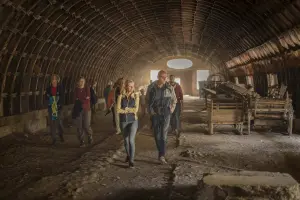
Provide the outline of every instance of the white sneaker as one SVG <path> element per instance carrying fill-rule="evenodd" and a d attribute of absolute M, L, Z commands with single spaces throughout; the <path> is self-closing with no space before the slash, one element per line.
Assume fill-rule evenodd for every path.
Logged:
<path fill-rule="evenodd" d="M 166 160 L 165 161 L 165 157 L 161 156 L 159 159 L 159 160 L 161 163 L 162 164 L 168 164 Z"/>

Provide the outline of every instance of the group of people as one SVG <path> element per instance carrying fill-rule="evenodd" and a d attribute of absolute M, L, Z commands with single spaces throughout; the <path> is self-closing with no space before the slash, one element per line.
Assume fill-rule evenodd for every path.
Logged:
<path fill-rule="evenodd" d="M 150 115 L 151 122 L 158 153 L 158 159 L 162 164 L 166 164 L 167 162 L 165 158 L 166 150 L 166 143 L 170 125 L 171 125 L 172 132 L 178 136 L 180 132 L 180 116 L 183 105 L 183 93 L 180 85 L 175 82 L 175 77 L 171 74 L 169 83 L 167 80 L 167 72 L 162 70 L 158 74 L 158 80 L 153 82 L 148 87 L 145 95 L 145 89 L 141 89 L 138 93 L 134 91 L 135 86 L 132 80 L 125 80 L 122 78 L 118 79 L 113 86 L 108 85 L 104 91 L 104 95 L 108 110 L 113 113 L 113 123 L 117 134 L 123 133 L 126 154 L 127 152 L 126 162 L 128 162 L 130 167 L 134 167 L 135 142 L 135 138 L 138 127 L 138 112 L 141 107 L 141 116 L 145 116 L 147 111 Z"/>
<path fill-rule="evenodd" d="M 95 106 L 97 102 L 96 88 L 97 82 L 94 82 L 91 87 L 86 86 L 86 81 L 84 77 L 81 77 L 79 80 L 74 92 L 74 97 L 75 101 L 72 113 L 72 118 L 73 118 L 77 128 L 77 133 L 80 144 L 81 147 L 85 146 L 84 137 L 86 133 L 88 136 L 88 143 L 91 144 L 93 143 L 93 132 L 91 126 L 91 120 L 92 120 L 96 110 Z M 61 116 L 62 107 L 64 103 L 64 98 L 65 94 L 62 86 L 60 83 L 60 79 L 58 75 L 52 75 L 51 77 L 50 86 L 46 90 L 46 99 L 48 103 L 48 114 L 50 125 L 50 132 L 52 139 L 52 145 L 56 145 L 56 133 L 59 135 L 61 142 L 64 142 L 63 129 L 63 124 Z"/>
<path fill-rule="evenodd" d="M 123 133 L 125 149 L 127 154 L 125 162 L 128 162 L 129 167 L 134 167 L 135 143 L 135 138 L 138 127 L 138 116 L 139 108 L 141 108 L 141 115 L 144 117 L 147 111 L 150 116 L 153 131 L 158 153 L 158 158 L 162 165 L 167 163 L 165 158 L 167 137 L 170 125 L 173 133 L 178 136 L 180 132 L 180 114 L 183 107 L 183 95 L 181 87 L 176 81 L 173 75 L 170 76 L 170 81 L 167 81 L 168 76 L 166 71 L 162 70 L 158 74 L 158 80 L 153 82 L 149 85 L 145 95 L 145 89 L 135 92 L 135 84 L 133 80 L 124 80 L 124 78 L 119 78 L 114 85 L 110 82 L 104 90 L 104 96 L 108 113 L 112 112 L 113 118 L 113 124 L 116 130 L 116 134 Z M 80 142 L 80 146 L 85 146 L 84 139 L 85 132 L 88 136 L 88 143 L 92 144 L 93 140 L 92 136 L 93 132 L 91 128 L 91 117 L 95 111 L 96 97 L 96 82 L 90 87 L 86 87 L 85 79 L 81 77 L 75 90 L 75 101 L 72 114 L 77 126 L 78 138 Z M 57 130 L 62 142 L 64 141 L 62 123 L 60 116 L 64 94 L 59 84 L 59 78 L 56 74 L 51 77 L 51 84 L 46 93 L 48 104 L 48 108 L 50 121 L 50 130 L 54 145 L 56 142 L 55 135 Z"/>

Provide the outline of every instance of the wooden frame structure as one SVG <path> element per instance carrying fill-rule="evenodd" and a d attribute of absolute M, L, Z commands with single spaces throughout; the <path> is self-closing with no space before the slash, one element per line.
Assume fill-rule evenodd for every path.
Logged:
<path fill-rule="evenodd" d="M 254 102 L 253 101 L 251 106 L 252 108 L 251 116 L 251 120 L 254 120 L 254 126 L 276 126 L 284 124 L 287 124 L 287 133 L 292 136 L 294 112 L 293 110 L 292 101 L 289 97 L 287 92 L 286 97 L 286 98 L 277 99 L 269 98 L 257 98 Z M 248 121 L 248 129 L 250 129 L 250 126 Z"/>
<path fill-rule="evenodd" d="M 206 94 L 206 106 L 208 114 L 207 115 L 208 131 L 210 135 L 214 134 L 214 126 L 217 125 L 223 124 L 230 125 L 234 125 L 240 135 L 241 134 L 243 133 L 243 126 L 245 119 L 244 109 L 245 107 L 244 102 L 239 99 L 219 98 L 216 91 L 208 89 L 204 89 L 204 90 Z"/>
<path fill-rule="evenodd" d="M 207 119 L 210 134 L 213 134 L 213 128 L 215 124 L 231 124 L 235 126 L 240 134 L 243 134 L 243 127 L 244 123 L 247 123 L 247 130 L 246 134 L 251 134 L 251 122 L 253 121 L 255 126 L 276 126 L 284 124 L 287 124 L 287 131 L 290 136 L 292 134 L 293 124 L 293 109 L 292 102 L 287 92 L 284 99 L 282 94 L 284 89 L 282 86 L 278 98 L 263 98 L 254 92 L 230 82 L 224 82 L 218 84 L 216 91 L 208 89 L 204 89 L 206 96 L 206 107 L 208 112 Z M 220 99 L 217 94 L 224 93 L 224 92 L 233 96 L 233 99 L 227 98 Z"/>

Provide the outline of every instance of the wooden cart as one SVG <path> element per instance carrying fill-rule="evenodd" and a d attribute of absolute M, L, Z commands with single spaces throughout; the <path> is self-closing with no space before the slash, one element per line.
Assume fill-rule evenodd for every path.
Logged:
<path fill-rule="evenodd" d="M 247 134 L 251 134 L 251 122 L 253 121 L 255 126 L 265 126 L 269 127 L 287 125 L 287 131 L 290 136 L 292 134 L 293 122 L 293 111 L 292 100 L 290 99 L 285 86 L 280 87 L 276 96 L 271 98 L 269 97 L 263 98 L 254 92 L 230 82 L 225 82 L 221 83 L 218 83 L 216 91 L 207 89 L 205 90 L 206 96 L 206 105 L 208 113 L 208 119 L 209 133 L 213 135 L 213 130 L 214 124 L 234 124 L 240 133 L 243 133 L 243 122 L 247 123 Z M 232 98 L 225 98 L 221 99 L 219 95 L 220 91 L 234 97 Z M 285 93 L 285 99 L 283 96 Z"/>
<path fill-rule="evenodd" d="M 258 98 L 253 102 L 251 106 L 252 108 L 251 119 L 254 120 L 254 126 L 265 126 L 269 127 L 286 125 L 287 127 L 287 132 L 290 136 L 292 134 L 293 126 L 293 116 L 294 114 L 292 105 L 292 101 L 289 97 L 287 92 L 285 99 L 262 98 Z"/>
<path fill-rule="evenodd" d="M 213 134 L 214 132 L 214 126 L 222 124 L 223 125 L 234 125 L 240 135 L 241 134 L 243 133 L 243 125 L 245 120 L 244 107 L 243 102 L 238 100 L 230 99 L 228 99 L 208 98 L 207 101 L 207 116 L 208 130 L 209 134 Z"/>

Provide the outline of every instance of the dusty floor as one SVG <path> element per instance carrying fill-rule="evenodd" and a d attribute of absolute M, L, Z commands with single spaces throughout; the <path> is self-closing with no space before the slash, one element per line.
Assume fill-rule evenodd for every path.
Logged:
<path fill-rule="evenodd" d="M 99 123 L 94 125 L 96 143 L 91 147 L 79 148 L 74 128 L 66 129 L 66 144 L 61 144 L 54 148 L 49 146 L 50 140 L 49 135 L 31 136 L 25 137 L 24 134 L 15 134 L 0 140 L 1 153 L 0 158 L 0 177 L 2 181 L 0 187 L 0 199 L 100 199 L 137 199 L 141 200 L 178 199 L 191 199 L 195 192 L 196 183 L 204 173 L 211 172 L 247 170 L 288 172 L 300 182 L 300 138 L 297 134 L 290 137 L 279 133 L 263 132 L 256 132 L 247 136 L 235 135 L 230 127 L 219 127 L 216 134 L 211 136 L 206 134 L 205 116 L 205 112 L 201 112 L 204 103 L 195 98 L 187 97 L 182 120 L 183 133 L 180 139 L 180 145 L 176 146 L 176 138 L 170 134 L 168 140 L 168 165 L 158 165 L 157 154 L 151 131 L 148 125 L 148 117 L 142 119 L 140 123 L 141 128 L 136 139 L 136 169 L 129 169 L 124 161 L 125 157 L 122 144 L 122 137 L 114 134 L 110 123 L 111 116 L 105 118 L 102 113 L 97 114 Z"/>

